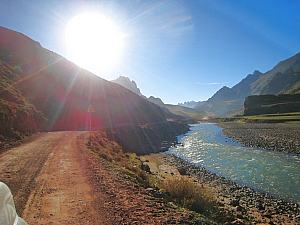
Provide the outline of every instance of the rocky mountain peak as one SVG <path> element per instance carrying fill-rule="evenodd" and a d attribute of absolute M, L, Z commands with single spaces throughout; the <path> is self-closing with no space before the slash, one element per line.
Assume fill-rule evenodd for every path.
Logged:
<path fill-rule="evenodd" d="M 139 88 L 137 86 L 136 82 L 132 80 L 129 79 L 131 78 L 124 76 L 119 76 L 117 79 L 110 81 L 116 83 L 128 89 L 136 94 L 140 96 L 142 96 L 142 95 Z"/>

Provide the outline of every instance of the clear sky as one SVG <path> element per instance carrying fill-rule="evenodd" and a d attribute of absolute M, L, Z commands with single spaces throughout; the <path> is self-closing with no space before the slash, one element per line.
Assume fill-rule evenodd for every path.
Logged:
<path fill-rule="evenodd" d="M 248 74 L 256 70 L 264 72 L 270 69 L 278 62 L 295 54 L 300 51 L 300 0 L 209 0 L 171 0 L 149 1 L 145 0 L 93 1 L 77 1 L 49 0 L 45 1 L 13 0 L 0 0 L 0 25 L 23 33 L 40 42 L 43 46 L 64 56 L 68 59 L 72 58 L 66 47 L 65 32 L 67 23 L 75 16 L 81 13 L 90 11 L 102 13 L 110 17 L 126 34 L 125 46 L 120 63 L 106 72 L 96 74 L 108 80 L 114 79 L 120 75 L 127 76 L 136 81 L 141 90 L 146 96 L 153 95 L 161 98 L 166 103 L 175 103 L 191 100 L 205 100 L 224 85 L 231 87 Z"/>

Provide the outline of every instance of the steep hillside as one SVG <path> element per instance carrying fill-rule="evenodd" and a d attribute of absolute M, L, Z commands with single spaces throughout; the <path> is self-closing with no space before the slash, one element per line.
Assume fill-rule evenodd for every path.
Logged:
<path fill-rule="evenodd" d="M 296 82 L 300 81 L 300 53 L 299 53 L 279 63 L 271 70 L 265 73 L 260 79 L 253 83 L 253 90 L 251 94 L 278 94 L 281 92 L 285 92 L 289 90 Z"/>
<path fill-rule="evenodd" d="M 224 117 L 231 116 L 236 114 L 240 114 L 243 110 L 243 104 L 246 97 L 252 95 L 261 95 L 270 94 L 274 95 L 281 94 L 294 94 L 299 92 L 300 72 L 300 53 L 299 53 L 279 63 L 272 69 L 266 73 L 262 73 L 256 70 L 253 74 L 250 74 L 244 79 L 236 85 L 231 88 L 225 87 L 222 88 L 218 91 L 209 99 L 204 103 L 202 102 L 194 107 L 197 110 L 204 111 L 211 115 L 219 117 Z"/>
<path fill-rule="evenodd" d="M 300 93 L 300 81 L 298 81 L 293 85 L 289 88 L 289 89 L 282 92 L 281 94 L 296 94 Z"/>
<path fill-rule="evenodd" d="M 13 79 L 19 74 L 18 69 L 9 65 L 1 60 L 0 61 L 0 125 L 0 150 L 2 141 L 6 138 L 17 139 L 24 135 L 32 133 L 38 130 L 41 123 L 44 119 L 41 113 L 37 111 L 35 107 L 24 97 L 18 89 L 14 87 Z"/>
<path fill-rule="evenodd" d="M 165 105 L 163 101 L 159 98 L 152 96 L 151 95 L 148 99 L 148 101 L 149 101 L 155 104 L 160 106 L 164 106 Z"/>
<path fill-rule="evenodd" d="M 182 129 L 178 128 L 180 125 L 173 130 L 173 124 L 169 124 L 169 119 L 174 120 L 175 116 L 162 110 L 161 108 L 117 84 L 115 84 L 100 78 L 89 72 L 80 68 L 74 64 L 60 56 L 48 50 L 41 47 L 40 44 L 21 34 L 4 28 L 0 28 L 0 50 L 2 58 L 9 65 L 17 65 L 20 71 L 19 75 L 13 78 L 13 87 L 21 93 L 35 108 L 43 113 L 47 120 L 42 125 L 43 129 L 50 130 L 96 130 L 104 128 L 112 129 L 113 128 L 131 126 L 146 126 L 150 127 L 154 124 L 164 124 L 172 134 L 186 131 L 186 126 L 182 124 Z"/>

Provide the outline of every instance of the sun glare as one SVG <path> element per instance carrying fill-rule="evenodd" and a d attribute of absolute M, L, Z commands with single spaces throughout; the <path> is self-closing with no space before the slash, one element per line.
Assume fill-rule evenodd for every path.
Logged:
<path fill-rule="evenodd" d="M 73 17 L 68 23 L 66 27 L 66 43 L 70 59 L 80 66 L 99 75 L 110 70 L 118 64 L 120 60 L 124 46 L 124 33 L 120 29 L 112 20 L 105 16 L 97 13 L 86 13 Z"/>

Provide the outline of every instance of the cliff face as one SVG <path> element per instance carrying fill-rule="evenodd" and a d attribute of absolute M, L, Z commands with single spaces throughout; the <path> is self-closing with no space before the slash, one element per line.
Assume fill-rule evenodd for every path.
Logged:
<path fill-rule="evenodd" d="M 105 80 L 87 71 L 80 68 L 64 58 L 48 50 L 41 47 L 38 43 L 19 33 L 0 27 L 0 51 L 1 61 L 18 69 L 19 73 L 14 72 L 15 76 L 11 76 L 11 82 L 15 90 L 19 93 L 20 97 L 24 99 L 35 109 L 41 112 L 46 119 L 42 122 L 38 122 L 39 129 L 51 131 L 60 130 L 85 130 L 116 129 L 137 126 L 146 126 L 150 127 L 156 124 L 166 124 L 166 132 L 172 134 L 176 126 L 172 124 L 167 125 L 167 120 L 174 120 L 174 115 L 163 110 L 158 106 L 149 102 L 145 99 L 124 88 L 117 84 Z M 1 75 L 0 80 L 4 82 L 4 75 Z M 156 135 L 161 135 L 158 130 Z M 5 99 L 0 95 L 1 100 Z"/>
<path fill-rule="evenodd" d="M 300 94 L 297 94 L 293 95 L 266 95 L 250 96 L 246 98 L 244 105 L 245 110 L 244 111 L 244 115 L 250 115 L 271 114 L 279 113 L 296 112 L 300 112 Z"/>

